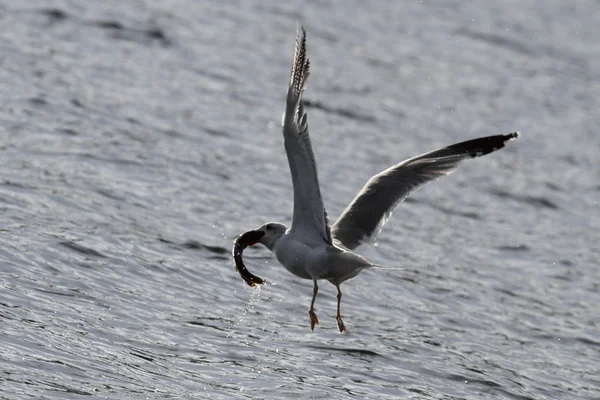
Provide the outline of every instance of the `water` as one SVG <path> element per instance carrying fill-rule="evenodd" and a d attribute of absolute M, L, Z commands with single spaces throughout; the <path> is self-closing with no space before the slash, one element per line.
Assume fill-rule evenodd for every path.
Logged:
<path fill-rule="evenodd" d="M 0 397 L 8 399 L 240 398 L 591 399 L 600 397 L 599 199 L 600 53 L 600 7 L 595 1 L 443 2 L 381 2 L 371 5 L 356 1 L 273 2 L 117 1 L 4 1 L 0 2 L 0 289 Z M 292 54 L 296 19 L 306 24 L 312 71 L 306 96 L 313 106 L 308 111 L 324 199 L 331 217 L 337 216 L 371 175 L 408 157 L 468 138 L 520 130 L 524 135 L 498 153 L 464 164 L 456 173 L 427 186 L 398 208 L 380 236 L 379 246 L 360 248 L 360 253 L 378 263 L 406 269 L 367 271 L 342 286 L 346 334 L 338 334 L 335 319 L 335 288 L 324 281 L 316 303 L 321 324 L 311 333 L 307 312 L 313 287 L 287 273 L 265 249 L 246 249 L 247 268 L 273 283 L 257 291 L 245 287 L 233 267 L 230 253 L 233 237 L 268 220 L 289 223 L 292 205 L 291 184 L 279 126 Z"/>

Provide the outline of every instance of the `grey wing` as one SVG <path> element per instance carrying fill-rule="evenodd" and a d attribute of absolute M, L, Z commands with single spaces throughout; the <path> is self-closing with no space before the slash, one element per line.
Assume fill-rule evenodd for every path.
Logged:
<path fill-rule="evenodd" d="M 302 96 L 309 73 L 309 61 L 306 55 L 306 35 L 302 26 L 297 35 L 295 52 L 286 101 L 286 107 L 283 118 L 283 130 L 284 142 L 292 177 L 294 193 L 294 206 L 291 232 L 301 235 L 304 240 L 312 243 L 324 241 L 331 244 L 331 237 L 327 217 L 319 187 L 317 167 L 309 136 L 307 118 L 302 103 Z"/>
<path fill-rule="evenodd" d="M 408 159 L 372 177 L 338 219 L 330 230 L 334 239 L 349 249 L 354 249 L 364 242 L 374 242 L 382 227 L 391 215 L 397 204 L 404 200 L 411 192 L 428 182 L 453 171 L 461 161 L 491 153 L 503 147 L 507 141 L 518 137 L 519 132 L 503 135 L 498 135 L 480 138 L 462 142 Z"/>

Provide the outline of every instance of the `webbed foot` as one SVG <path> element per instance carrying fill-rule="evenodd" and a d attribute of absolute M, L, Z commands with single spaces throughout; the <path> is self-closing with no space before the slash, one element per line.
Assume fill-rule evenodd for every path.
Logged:
<path fill-rule="evenodd" d="M 342 319 L 341 315 L 337 315 L 336 318 L 336 319 L 338 326 L 340 332 L 345 332 L 346 330 L 345 326 Z"/>
<path fill-rule="evenodd" d="M 310 320 L 310 324 L 311 330 L 315 331 L 314 330 L 315 325 L 319 324 L 319 322 L 316 314 L 314 310 L 310 308 L 309 312 Z"/>

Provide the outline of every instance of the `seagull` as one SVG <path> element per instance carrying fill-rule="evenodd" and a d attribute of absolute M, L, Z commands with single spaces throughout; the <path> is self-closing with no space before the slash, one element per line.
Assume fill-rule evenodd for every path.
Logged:
<path fill-rule="evenodd" d="M 343 282 L 356 276 L 363 270 L 374 267 L 382 267 L 353 252 L 362 243 L 374 243 L 383 225 L 387 222 L 396 206 L 412 192 L 426 183 L 453 171 L 461 161 L 482 156 L 503 148 L 506 142 L 519 136 L 518 132 L 478 138 L 458 143 L 405 160 L 381 172 L 370 179 L 334 224 L 330 227 L 320 190 L 316 163 L 310 140 L 306 113 L 303 104 L 302 97 L 309 74 L 309 62 L 306 51 L 306 33 L 301 25 L 297 31 L 295 48 L 283 119 L 283 136 L 293 184 L 294 201 L 292 222 L 289 228 L 278 222 L 269 222 L 238 237 L 233 253 L 238 271 L 250 286 L 265 283 L 265 280 L 250 274 L 241 261 L 241 253 L 245 247 L 257 244 L 265 245 L 288 271 L 300 278 L 313 281 L 313 294 L 309 312 L 311 331 L 319 322 L 314 308 L 318 290 L 318 280 L 327 280 L 337 287 L 337 309 L 336 320 L 340 332 L 346 331 L 340 309 L 342 294 L 340 286 Z"/>

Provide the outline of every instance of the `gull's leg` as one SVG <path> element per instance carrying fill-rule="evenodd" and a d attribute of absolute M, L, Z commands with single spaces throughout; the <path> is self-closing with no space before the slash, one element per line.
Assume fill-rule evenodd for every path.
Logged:
<path fill-rule="evenodd" d="M 314 310 L 314 305 L 318 290 L 317 280 L 314 280 L 313 296 L 312 298 L 311 305 L 309 310 L 310 322 L 311 330 L 314 330 L 315 325 L 319 323 L 317 316 Z"/>
<path fill-rule="evenodd" d="M 337 289 L 337 313 L 336 318 L 338 325 L 339 331 L 342 332 L 346 331 L 341 315 L 340 309 L 341 301 L 342 294 L 339 285 L 336 285 Z"/>

